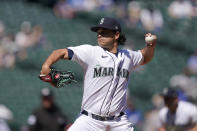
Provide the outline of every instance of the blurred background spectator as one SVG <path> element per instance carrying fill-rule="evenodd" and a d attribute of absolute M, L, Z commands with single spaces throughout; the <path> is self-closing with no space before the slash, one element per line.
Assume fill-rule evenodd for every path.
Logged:
<path fill-rule="evenodd" d="M 34 44 L 32 40 L 31 41 L 32 26 L 30 22 L 28 21 L 24 21 L 21 25 L 20 31 L 18 32 L 17 33 L 15 37 L 15 41 L 19 49 L 18 55 L 21 60 L 22 60 L 26 59 L 28 54 L 27 53 L 27 48 L 33 45 Z"/>
<path fill-rule="evenodd" d="M 10 68 L 14 67 L 15 63 L 15 54 L 17 50 L 16 44 L 14 42 L 14 36 L 11 34 L 7 35 L 5 32 L 5 24 L 4 26 L 3 22 L 0 21 L 0 67 L 5 68 Z"/>
<path fill-rule="evenodd" d="M 168 12 L 171 17 L 176 19 L 185 18 L 191 18 L 193 15 L 193 7 L 190 1 L 188 0 L 173 0 L 175 1 L 171 1 L 173 2 L 169 5 Z"/>
<path fill-rule="evenodd" d="M 140 15 L 140 19 L 145 30 L 146 30 L 150 32 L 156 32 L 154 33 L 161 31 L 161 30 L 163 26 L 163 17 L 159 9 L 154 9 L 153 5 L 150 4 L 147 8 L 143 8 L 141 11 Z"/>
<path fill-rule="evenodd" d="M 21 25 L 21 30 L 15 34 L 9 34 L 5 32 L 5 27 L 3 23 L 1 21 L 0 24 L 0 67 L 5 68 L 14 68 L 18 57 L 20 60 L 24 60 L 27 59 L 28 55 L 27 49 L 35 47 L 46 49 L 50 46 L 48 44 L 46 48 L 47 41 L 45 36 L 44 36 L 42 27 L 40 25 L 36 25 L 32 27 L 31 23 L 27 21 L 24 21 Z"/>
<path fill-rule="evenodd" d="M 139 2 L 135 1 L 132 1 L 128 3 L 128 16 L 129 26 L 133 27 L 140 26 L 141 25 L 140 18 L 141 10 L 141 6 Z"/>
<path fill-rule="evenodd" d="M 197 106 L 191 103 L 183 101 L 178 100 L 178 96 L 177 91 L 171 88 L 164 88 L 164 90 L 162 94 L 164 101 L 165 105 L 166 106 L 162 108 L 159 113 L 158 130 L 159 131 L 196 131 L 197 129 Z"/>
<path fill-rule="evenodd" d="M 197 49 L 195 49 L 193 53 L 188 59 L 187 63 L 187 67 L 190 72 L 192 75 L 196 75 L 197 73 Z"/>
<path fill-rule="evenodd" d="M 0 21 L 0 41 L 4 35 L 5 31 L 5 27 L 3 23 Z"/>
<path fill-rule="evenodd" d="M 13 114 L 11 110 L 9 109 L 4 105 L 0 104 L 0 131 L 11 131 L 9 124 L 9 122 L 13 120 Z"/>
<path fill-rule="evenodd" d="M 197 17 L 197 0 L 191 0 L 193 8 L 193 16 L 196 17 Z"/>
<path fill-rule="evenodd" d="M 43 30 L 42 26 L 38 25 L 35 25 L 32 29 L 32 31 L 28 39 L 29 39 L 29 40 L 31 44 L 30 43 L 30 47 L 36 47 L 43 48 L 44 49 L 48 47 L 45 47 L 50 45 L 46 45 L 47 43 L 47 41 L 45 35 L 43 34 Z"/>
<path fill-rule="evenodd" d="M 25 131 L 25 130 L 30 131 L 64 131 L 64 128 L 67 126 L 68 122 L 67 118 L 66 116 L 56 104 L 54 100 L 54 96 L 51 90 L 47 88 L 43 88 L 41 92 L 41 106 L 34 110 L 32 114 L 29 117 L 27 123 L 28 124 L 27 127 L 22 127 L 22 130 Z"/>
<path fill-rule="evenodd" d="M 72 6 L 68 4 L 67 0 L 59 0 L 55 5 L 53 9 L 55 16 L 59 18 L 71 19 L 74 18 L 75 12 L 75 11 L 72 7 Z"/>
<path fill-rule="evenodd" d="M 141 110 L 135 107 L 134 98 L 133 98 L 130 96 L 128 96 L 127 99 L 127 105 L 126 114 L 128 118 L 129 121 L 134 124 L 137 128 L 141 129 L 142 128 L 143 120 L 143 115 Z"/>
<path fill-rule="evenodd" d="M 31 45 L 31 41 L 29 41 L 29 38 L 28 40 L 30 33 L 31 35 L 32 27 L 32 26 L 30 22 L 28 21 L 24 21 L 21 25 L 20 31 L 16 34 L 16 38 L 15 39 L 17 44 L 21 50 L 24 48 L 26 48 L 30 46 Z"/>
<path fill-rule="evenodd" d="M 158 117 L 160 109 L 164 106 L 164 102 L 163 99 L 160 94 L 156 93 L 158 94 L 154 94 L 152 97 L 152 106 L 153 106 L 150 110 L 146 111 L 145 116 L 145 118 L 143 126 L 143 131 L 157 131 L 158 127 L 156 123 L 159 121 L 159 115 Z"/>
<path fill-rule="evenodd" d="M 183 73 L 176 75 L 172 76 L 171 80 L 170 78 L 170 83 L 171 87 L 176 88 L 178 92 L 178 96 L 179 100 L 189 101 L 193 101 L 197 100 L 197 93 L 196 95 L 197 89 L 197 81 L 196 77 L 192 76 L 191 72 L 189 72 L 191 71 L 187 69 L 189 68 L 184 68 Z"/>
<path fill-rule="evenodd" d="M 14 41 L 14 36 L 12 35 L 4 35 L 0 42 L 1 42 L 0 45 L 0 67 L 9 68 L 13 68 L 15 65 L 15 60 L 16 62 L 15 55 L 18 50 L 18 48 Z"/>

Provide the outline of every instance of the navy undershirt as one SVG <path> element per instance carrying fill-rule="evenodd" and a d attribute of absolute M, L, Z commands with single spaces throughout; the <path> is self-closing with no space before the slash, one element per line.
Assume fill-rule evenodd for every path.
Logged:
<path fill-rule="evenodd" d="M 119 50 L 118 48 L 116 53 L 112 53 L 117 57 L 118 57 Z M 104 50 L 109 51 L 107 49 L 103 48 Z"/>
<path fill-rule="evenodd" d="M 71 60 L 74 54 L 74 52 L 70 49 L 68 49 L 68 56 L 69 60 Z"/>

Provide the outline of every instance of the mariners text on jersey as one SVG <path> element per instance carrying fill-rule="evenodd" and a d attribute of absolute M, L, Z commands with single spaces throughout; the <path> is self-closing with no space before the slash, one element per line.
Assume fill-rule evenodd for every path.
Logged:
<path fill-rule="evenodd" d="M 110 67 L 97 67 L 93 69 L 95 70 L 94 71 L 93 78 L 98 77 L 113 76 L 114 74 L 114 68 Z M 129 71 L 125 69 L 118 68 L 117 72 L 117 76 L 123 77 L 124 78 L 128 78 L 129 76 Z"/>

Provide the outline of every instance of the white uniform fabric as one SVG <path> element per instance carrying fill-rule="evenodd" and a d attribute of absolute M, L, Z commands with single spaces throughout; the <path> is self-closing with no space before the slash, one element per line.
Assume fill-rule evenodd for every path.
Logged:
<path fill-rule="evenodd" d="M 110 52 L 104 49 L 99 46 L 82 45 L 75 47 L 69 47 L 74 53 L 72 60 L 77 62 L 83 67 L 84 73 L 84 89 L 81 109 L 83 109 L 91 113 L 102 116 L 116 116 L 120 114 L 120 112 L 124 112 L 126 108 L 126 98 L 128 83 L 129 76 L 132 71 L 135 67 L 139 65 L 143 58 L 141 51 L 133 51 L 126 49 L 119 49 L 117 54 L 110 53 Z"/>
<path fill-rule="evenodd" d="M 0 131 L 11 131 L 7 122 L 6 121 L 6 120 L 0 118 Z"/>
<path fill-rule="evenodd" d="M 129 122 L 126 115 L 123 116 L 115 120 L 109 121 L 101 121 L 93 119 L 91 117 L 84 115 L 80 115 L 76 120 L 72 126 L 70 127 L 68 131 L 133 131 L 134 129 L 133 125 Z"/>
<path fill-rule="evenodd" d="M 10 109 L 9 109 L 4 105 L 0 104 L 0 131 L 10 131 L 10 128 L 8 122 L 9 121 L 13 120 L 13 115 Z"/>
<path fill-rule="evenodd" d="M 192 125 L 197 124 L 197 106 L 188 102 L 183 101 L 179 101 L 178 104 L 177 110 L 175 114 L 175 115 L 170 114 L 167 107 L 164 107 L 160 110 L 159 115 L 159 120 L 158 127 L 162 127 L 164 125 L 168 125 L 169 127 L 173 127 L 173 125 L 175 129 L 183 130 L 191 127 Z"/>

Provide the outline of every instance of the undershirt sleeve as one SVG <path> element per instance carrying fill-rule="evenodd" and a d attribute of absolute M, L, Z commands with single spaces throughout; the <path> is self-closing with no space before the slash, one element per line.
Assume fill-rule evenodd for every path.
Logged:
<path fill-rule="evenodd" d="M 74 52 L 70 49 L 68 49 L 68 56 L 69 60 L 71 60 L 74 54 Z"/>

